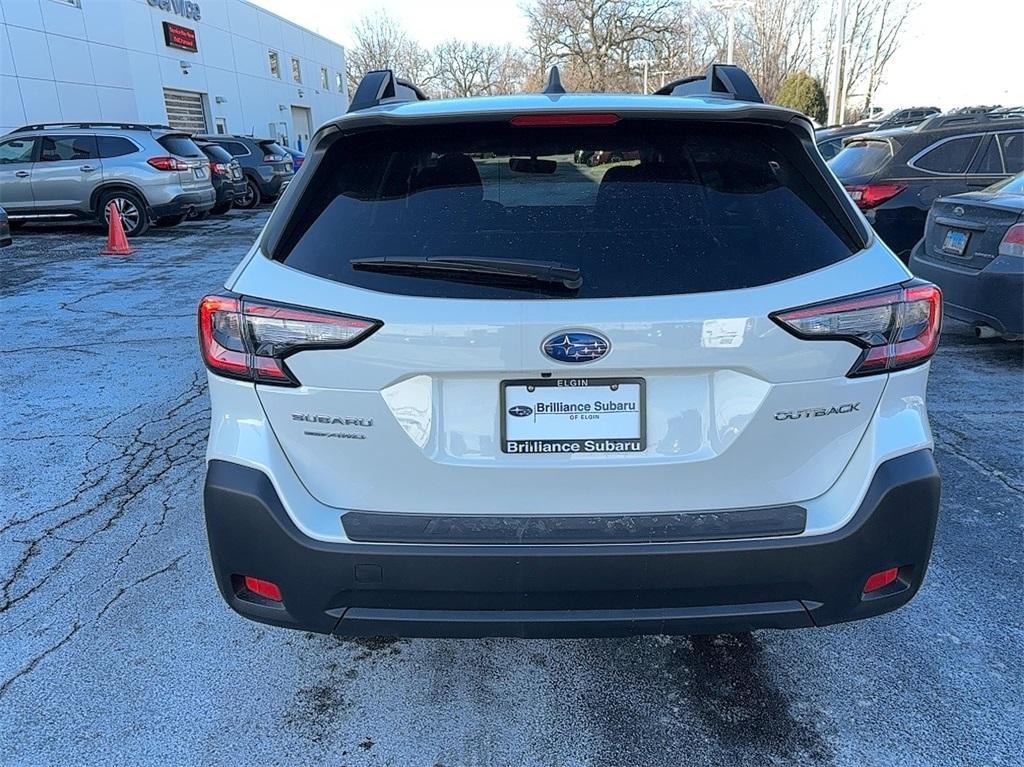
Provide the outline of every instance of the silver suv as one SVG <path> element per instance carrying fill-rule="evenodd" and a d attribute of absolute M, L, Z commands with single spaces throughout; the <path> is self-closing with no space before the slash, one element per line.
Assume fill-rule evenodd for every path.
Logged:
<path fill-rule="evenodd" d="M 211 183 L 208 159 L 187 134 L 167 126 L 105 123 L 61 123 L 24 126 L 0 138 L 0 205 L 6 209 L 15 227 L 27 220 L 49 218 L 95 218 L 106 225 L 108 204 L 113 201 L 119 210 L 128 236 L 142 235 L 153 221 L 160 226 L 177 224 L 189 214 L 206 212 L 215 205 L 215 192 Z"/>

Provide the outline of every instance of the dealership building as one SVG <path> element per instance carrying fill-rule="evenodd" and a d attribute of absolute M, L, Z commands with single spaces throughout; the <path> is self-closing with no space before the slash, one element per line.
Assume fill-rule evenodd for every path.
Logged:
<path fill-rule="evenodd" d="M 344 112 L 348 105 L 344 47 L 243 0 L 1 0 L 0 5 L 0 134 L 24 124 L 90 121 L 158 123 L 196 132 L 249 134 L 274 138 L 293 147 L 305 147 L 317 125 Z"/>

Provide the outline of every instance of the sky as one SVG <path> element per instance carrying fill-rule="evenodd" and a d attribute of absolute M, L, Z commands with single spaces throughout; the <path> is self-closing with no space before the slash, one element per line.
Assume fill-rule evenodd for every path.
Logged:
<path fill-rule="evenodd" d="M 1020 36 L 1024 25 L 1024 0 L 919 0 L 905 27 L 899 48 L 889 63 L 876 103 L 881 107 L 936 106 L 944 109 L 965 104 L 1024 105 L 1024 51 Z M 521 46 L 527 43 L 527 24 L 516 0 L 249 0 L 344 45 L 352 44 L 351 27 L 364 15 L 378 9 L 385 10 L 408 30 L 410 36 L 429 47 L 447 38 Z M 823 8 L 832 0 L 822 0 Z"/>

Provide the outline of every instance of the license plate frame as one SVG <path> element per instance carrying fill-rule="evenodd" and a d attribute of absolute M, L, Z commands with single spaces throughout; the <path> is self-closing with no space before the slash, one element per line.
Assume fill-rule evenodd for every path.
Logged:
<path fill-rule="evenodd" d="M 611 454 L 640 454 L 646 450 L 646 379 L 639 377 L 562 377 L 531 379 L 508 379 L 499 382 L 499 400 L 500 448 L 502 453 L 508 455 L 564 454 L 606 455 Z M 510 414 L 509 390 L 519 388 L 572 392 L 566 399 L 583 401 L 582 393 L 596 393 L 606 388 L 615 401 L 623 399 L 612 394 L 622 387 L 635 387 L 635 398 L 631 397 L 625 401 L 635 399 L 638 412 L 636 436 L 631 436 L 587 435 L 509 439 L 509 419 L 521 417 Z M 633 410 L 613 410 L 600 413 L 590 410 L 545 413 L 541 415 L 564 416 L 579 415 L 598 416 L 585 419 L 589 425 L 600 420 L 600 415 L 608 415 L 610 420 L 625 420 L 615 416 L 632 416 Z M 576 444 L 576 449 L 564 449 L 567 444 Z M 534 422 L 539 414 L 531 413 Z M 523 398 L 513 396 L 513 401 Z M 513 442 L 518 446 L 511 450 Z"/>
<path fill-rule="evenodd" d="M 946 233 L 942 247 L 942 252 L 956 256 L 963 256 L 967 248 L 970 237 L 970 233 L 965 231 L 951 228 Z"/>

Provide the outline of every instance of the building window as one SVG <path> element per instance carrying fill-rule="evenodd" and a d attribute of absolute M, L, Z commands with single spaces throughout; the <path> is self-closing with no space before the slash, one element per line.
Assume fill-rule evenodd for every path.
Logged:
<path fill-rule="evenodd" d="M 321 75 L 321 88 L 325 90 L 329 90 L 329 78 L 328 69 L 325 67 L 321 67 L 320 73 Z"/>
<path fill-rule="evenodd" d="M 269 59 L 269 64 L 270 74 L 274 77 L 279 78 L 281 77 L 280 70 L 278 53 L 276 51 L 270 50 L 268 55 Z"/>
<path fill-rule="evenodd" d="M 341 94 L 344 90 L 344 82 L 342 73 L 339 72 L 335 74 L 335 82 L 337 91 Z"/>
<path fill-rule="evenodd" d="M 296 57 L 291 57 L 291 65 L 293 81 L 297 83 L 301 83 L 302 81 L 300 63 L 299 59 Z"/>
<path fill-rule="evenodd" d="M 225 118 L 216 118 L 215 127 L 216 133 L 222 135 L 227 134 L 227 127 Z"/>

